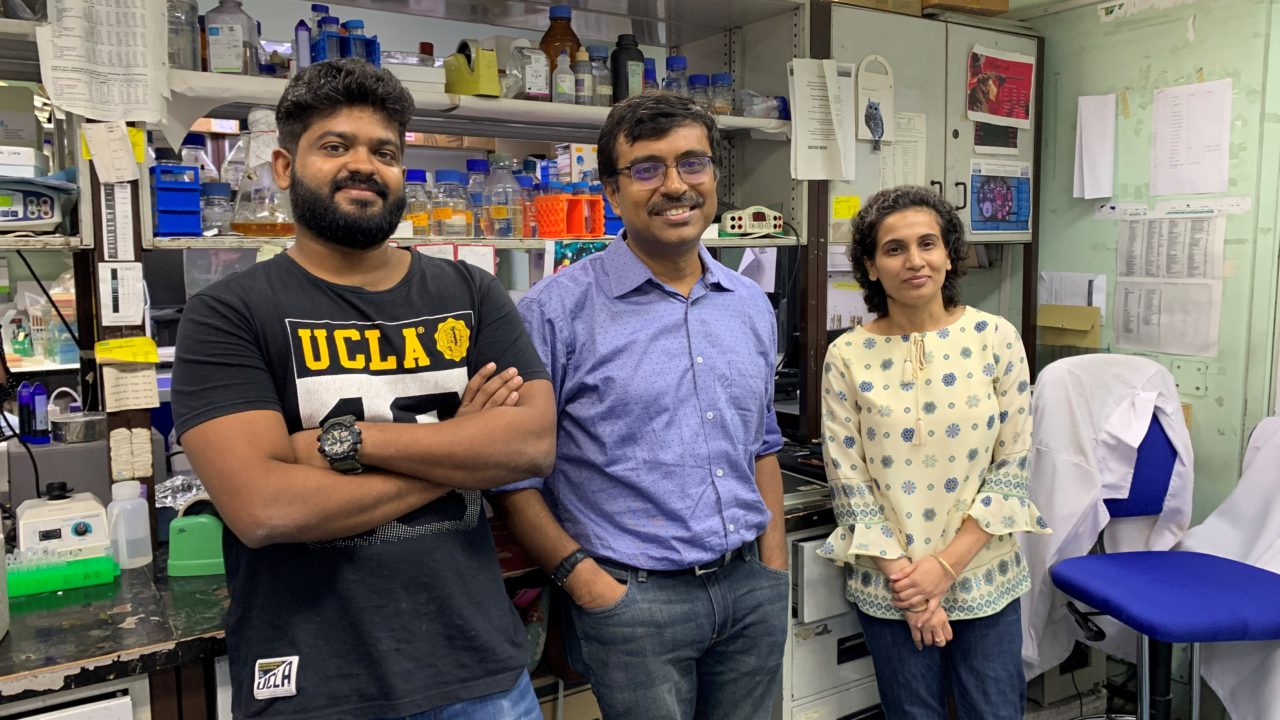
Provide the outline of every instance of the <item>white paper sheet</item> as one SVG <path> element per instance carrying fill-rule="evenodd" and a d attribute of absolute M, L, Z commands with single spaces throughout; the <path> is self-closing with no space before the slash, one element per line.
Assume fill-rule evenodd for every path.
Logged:
<path fill-rule="evenodd" d="M 894 115 L 895 138 L 892 144 L 881 147 L 881 188 L 890 188 L 905 184 L 916 185 L 926 185 L 926 132 L 927 116 L 923 113 L 900 112 Z"/>
<path fill-rule="evenodd" d="M 803 180 L 838 179 L 854 180 L 855 139 L 850 117 L 855 93 L 852 65 L 836 63 L 830 60 L 794 59 L 788 65 L 790 94 L 792 101 L 793 133 L 791 147 L 792 178 Z M 828 82 L 828 74 L 836 78 L 834 85 Z"/>
<path fill-rule="evenodd" d="M 84 136 L 90 152 L 91 161 L 102 183 L 121 183 L 139 179 L 138 165 L 135 159 L 127 128 L 123 121 L 110 121 L 106 122 L 86 123 L 83 127 Z"/>
<path fill-rule="evenodd" d="M 765 293 L 774 292 L 776 281 L 777 247 L 766 247 L 764 248 L 746 248 L 738 267 L 738 272 L 759 285 Z"/>
<path fill-rule="evenodd" d="M 857 70 L 857 103 L 856 108 L 859 115 L 854 121 L 858 128 L 857 135 L 858 140 L 872 140 L 878 143 L 890 143 L 895 141 L 895 112 L 893 72 L 888 60 L 878 55 L 870 55 L 863 59 Z"/>
<path fill-rule="evenodd" d="M 142 264 L 138 262 L 124 262 L 120 263 L 102 263 L 98 265 L 99 283 L 99 305 L 103 326 L 121 326 L 140 325 L 142 321 L 144 302 L 144 293 Z"/>
<path fill-rule="evenodd" d="M 124 410 L 153 408 L 159 406 L 158 390 L 155 366 L 149 364 L 129 363 L 127 364 L 105 364 L 101 366 L 106 410 L 112 412 Z"/>
<path fill-rule="evenodd" d="M 869 322 L 875 318 L 867 309 L 863 296 L 862 289 L 853 279 L 852 274 L 829 274 L 827 286 L 827 330 L 857 327 L 865 322 Z"/>
<path fill-rule="evenodd" d="M 1099 274 L 1068 272 L 1040 272 L 1038 280 L 1038 304 L 1047 304 L 1099 307 L 1104 325 L 1106 316 L 1107 278 L 1106 274 Z"/>
<path fill-rule="evenodd" d="M 42 79 L 54 106 L 92 119 L 158 122 L 162 116 L 167 60 L 165 43 L 155 41 L 168 33 L 163 0 L 49 0 L 48 5 L 50 23 L 36 26 L 36 35 Z"/>
<path fill-rule="evenodd" d="M 1116 282 L 1115 315 L 1115 339 L 1118 346 L 1125 348 L 1188 355 L 1212 357 L 1217 355 L 1221 302 L 1221 280 L 1167 280 L 1123 279 Z"/>
<path fill-rule="evenodd" d="M 1073 197 L 1090 199 L 1111 197 L 1113 193 L 1116 121 L 1116 94 L 1096 96 L 1082 96 L 1078 98 L 1076 146 L 1075 151 L 1075 171 Z"/>
<path fill-rule="evenodd" d="M 1232 79 L 1215 81 L 1155 90 L 1154 120 L 1150 174 L 1150 194 L 1154 196 L 1180 194 L 1227 192 L 1232 98 Z"/>
<path fill-rule="evenodd" d="M 101 184 L 101 190 L 104 225 L 102 241 L 105 259 L 109 261 L 135 261 L 133 236 L 132 199 L 132 186 L 126 182 L 112 184 Z"/>
<path fill-rule="evenodd" d="M 491 245 L 465 244 L 457 244 L 455 248 L 456 260 L 464 261 L 485 271 L 492 275 L 496 275 L 496 264 L 497 264 L 495 247 Z"/>
<path fill-rule="evenodd" d="M 1225 220 L 1220 217 L 1176 217 L 1124 221 L 1120 224 L 1117 251 L 1117 277 L 1123 278 L 1218 280 L 1222 275 L 1225 234 Z"/>

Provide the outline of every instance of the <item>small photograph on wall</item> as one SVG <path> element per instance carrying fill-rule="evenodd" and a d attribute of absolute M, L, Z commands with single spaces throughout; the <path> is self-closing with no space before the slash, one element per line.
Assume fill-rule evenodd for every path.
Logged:
<path fill-rule="evenodd" d="M 1016 128 L 1029 129 L 1034 85 L 1035 61 L 1031 56 L 1001 51 L 975 46 L 969 57 L 966 93 L 967 116 L 971 121 Z"/>
<path fill-rule="evenodd" d="M 1018 129 L 1014 127 L 1008 127 L 979 122 L 974 122 L 974 149 L 975 153 L 1005 155 L 1017 155 L 1019 151 L 1018 146 Z"/>
<path fill-rule="evenodd" d="M 972 160 L 971 165 L 971 177 L 969 205 L 971 232 L 975 234 L 1029 232 L 1031 219 L 1031 168 L 1029 163 L 985 160 Z"/>

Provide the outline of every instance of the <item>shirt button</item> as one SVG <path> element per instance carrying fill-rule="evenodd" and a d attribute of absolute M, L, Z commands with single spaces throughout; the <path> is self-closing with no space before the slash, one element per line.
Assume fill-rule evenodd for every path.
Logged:
<path fill-rule="evenodd" d="M 715 473 L 717 477 L 722 477 L 724 474 L 724 470 L 722 469 L 716 469 Z"/>
<path fill-rule="evenodd" d="M 714 417 L 714 413 L 712 412 L 707 412 L 705 416 L 707 420 L 712 420 Z"/>
<path fill-rule="evenodd" d="M 696 359 L 696 363 L 701 364 L 705 361 L 704 360 L 702 356 L 697 356 Z"/>
<path fill-rule="evenodd" d="M 728 526 L 728 530 L 732 533 L 735 529 L 735 525 L 733 524 L 729 524 Z"/>

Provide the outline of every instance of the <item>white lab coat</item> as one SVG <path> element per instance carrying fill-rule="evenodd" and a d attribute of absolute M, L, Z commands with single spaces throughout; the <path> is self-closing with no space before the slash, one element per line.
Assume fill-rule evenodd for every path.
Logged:
<path fill-rule="evenodd" d="M 1030 464 L 1031 498 L 1054 532 L 1050 535 L 1019 535 L 1032 581 L 1030 591 L 1022 597 L 1024 670 L 1030 679 L 1061 663 L 1069 654 L 1076 639 L 1083 639 L 1065 606 L 1069 598 L 1053 585 L 1048 570 L 1062 559 L 1089 554 L 1104 526 L 1107 551 L 1170 550 L 1189 526 L 1194 468 L 1191 444 L 1172 376 L 1164 367 L 1146 358 L 1122 355 L 1100 354 L 1067 358 L 1051 364 L 1038 376 L 1033 396 L 1034 430 Z M 1154 412 L 1178 453 L 1162 515 L 1151 518 L 1111 519 L 1103 500 L 1127 497 L 1137 450 L 1147 431 Z M 1101 616 L 1093 619 L 1107 632 L 1107 639 L 1096 645 L 1106 653 L 1131 660 L 1136 656 L 1136 633 L 1119 622 Z"/>
<path fill-rule="evenodd" d="M 1236 489 L 1204 522 L 1187 532 L 1178 549 L 1222 556 L 1280 573 L 1280 490 L 1277 486 L 1280 464 L 1280 417 L 1264 419 L 1253 432 L 1245 456 L 1242 475 Z M 1205 643 L 1202 653 L 1202 674 L 1221 699 L 1233 720 L 1274 720 L 1280 710 L 1280 642 Z M 1275 598 L 1260 598 L 1260 607 L 1274 606 Z"/>

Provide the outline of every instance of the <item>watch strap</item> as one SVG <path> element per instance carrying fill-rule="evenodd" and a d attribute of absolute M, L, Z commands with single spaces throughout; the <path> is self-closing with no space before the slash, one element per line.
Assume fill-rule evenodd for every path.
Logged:
<path fill-rule="evenodd" d="M 590 557 L 585 550 L 579 547 L 561 561 L 552 574 L 552 579 L 558 587 L 563 588 L 573 570 L 583 561 Z"/>
<path fill-rule="evenodd" d="M 325 456 L 333 470 L 346 474 L 357 474 L 362 472 L 364 467 L 358 460 L 360 446 L 362 441 L 360 429 L 355 424 L 358 419 L 354 416 L 349 415 L 328 420 L 323 425 L 321 433 L 322 435 L 336 425 L 346 425 L 353 436 L 353 444 L 349 453 L 338 457 L 327 455 L 321 442 L 320 453 Z"/>

